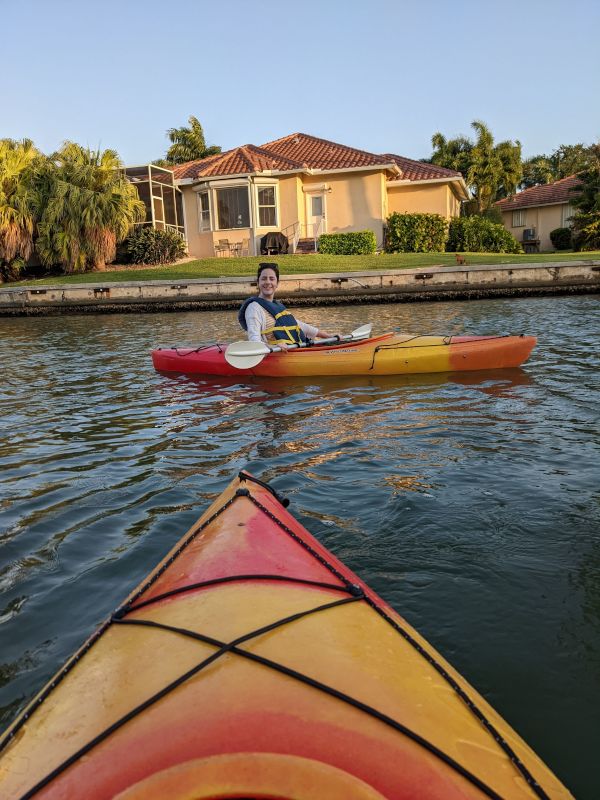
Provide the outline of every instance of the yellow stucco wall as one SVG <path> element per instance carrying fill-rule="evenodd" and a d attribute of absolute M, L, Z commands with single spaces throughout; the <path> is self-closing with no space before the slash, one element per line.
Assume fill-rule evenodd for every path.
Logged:
<path fill-rule="evenodd" d="M 307 176 L 303 179 L 304 195 L 303 201 L 304 205 L 303 213 L 306 214 L 306 198 L 310 193 L 310 189 L 326 185 L 325 199 L 326 229 L 328 233 L 367 230 L 374 231 L 378 244 L 381 244 L 383 236 L 383 218 L 382 214 L 385 204 L 385 185 L 380 171 Z"/>
<path fill-rule="evenodd" d="M 188 245 L 188 254 L 197 258 L 205 258 L 214 256 L 213 235 L 211 232 L 205 233 L 200 233 L 199 229 L 197 193 L 193 191 L 191 186 L 181 186 L 184 210 L 186 234 Z"/>
<path fill-rule="evenodd" d="M 385 218 L 392 212 L 407 213 L 417 212 L 438 213 L 447 218 L 458 216 L 461 204 L 447 184 L 438 184 L 418 186 L 405 185 L 390 187 L 384 171 L 351 172 L 310 175 L 293 175 L 274 178 L 273 183 L 277 185 L 278 223 L 277 228 L 265 228 L 222 230 L 200 233 L 197 195 L 192 186 L 182 186 L 189 254 L 199 258 L 215 256 L 215 246 L 221 238 L 233 243 L 250 238 L 250 254 L 258 254 L 260 239 L 270 230 L 281 230 L 291 237 L 291 229 L 284 230 L 298 221 L 304 226 L 307 221 L 307 206 L 311 191 L 323 191 L 327 233 L 366 230 L 373 230 L 379 247 L 382 243 Z M 209 190 L 214 225 L 214 192 Z M 253 203 L 256 197 L 255 187 L 251 186 Z M 268 181 L 261 181 L 260 185 L 268 185 Z"/>
<path fill-rule="evenodd" d="M 388 214 L 395 213 L 436 213 L 448 219 L 458 216 L 460 212 L 460 203 L 448 184 L 399 185 L 395 186 L 388 184 Z"/>
<path fill-rule="evenodd" d="M 554 250 L 549 234 L 552 230 L 564 226 L 563 217 L 563 209 L 567 209 L 567 204 L 556 204 L 556 205 L 532 207 L 523 209 L 524 213 L 524 224 L 516 227 L 512 226 L 513 216 L 513 211 L 502 211 L 504 227 L 521 243 L 523 242 L 523 230 L 535 228 L 537 237 L 540 241 L 540 251 L 550 251 Z"/>

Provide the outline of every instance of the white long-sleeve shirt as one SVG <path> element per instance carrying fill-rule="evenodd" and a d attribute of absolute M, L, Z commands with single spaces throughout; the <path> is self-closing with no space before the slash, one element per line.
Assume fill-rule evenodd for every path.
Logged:
<path fill-rule="evenodd" d="M 245 318 L 247 326 L 247 332 L 248 340 L 253 341 L 261 341 L 268 344 L 267 338 L 261 332 L 275 325 L 275 320 L 258 302 L 251 302 L 245 310 Z M 304 334 L 309 339 L 317 338 L 318 328 L 307 323 L 302 322 L 296 318 L 298 325 Z"/>

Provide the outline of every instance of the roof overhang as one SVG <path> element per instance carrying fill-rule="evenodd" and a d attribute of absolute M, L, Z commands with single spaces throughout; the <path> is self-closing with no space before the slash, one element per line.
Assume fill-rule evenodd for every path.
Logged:
<path fill-rule="evenodd" d="M 220 176 L 215 175 L 207 176 L 198 176 L 194 178 L 188 178 L 176 180 L 177 185 L 192 185 L 214 183 L 215 185 L 219 183 L 223 184 L 229 181 L 238 181 L 245 180 L 249 181 L 255 178 L 276 178 L 290 176 L 297 174 L 306 174 L 307 170 L 303 169 L 281 171 L 275 170 L 266 170 L 257 172 L 249 173 L 228 174 Z"/>
<path fill-rule="evenodd" d="M 398 175 L 402 172 L 395 163 L 385 163 L 358 167 L 337 168 L 333 169 L 311 168 L 307 167 L 289 170 L 263 170 L 251 173 L 243 173 L 231 175 L 213 176 L 198 176 L 194 178 L 175 179 L 176 184 L 181 186 L 202 183 L 213 182 L 223 182 L 231 180 L 235 180 L 248 179 L 256 177 L 271 177 L 290 176 L 296 174 L 302 174 L 311 176 L 363 172 L 374 172 L 386 170 Z"/>
<path fill-rule="evenodd" d="M 414 180 L 404 179 L 392 180 L 388 181 L 388 187 L 412 185 L 451 184 L 456 188 L 458 196 L 459 194 L 463 200 L 469 200 L 471 197 L 469 190 L 462 176 L 447 176 L 449 177 L 431 178 Z"/>
<path fill-rule="evenodd" d="M 369 165 L 357 167 L 349 167 L 328 169 L 318 168 L 307 168 L 306 173 L 311 175 L 338 174 L 352 172 L 373 172 L 385 170 L 389 171 L 395 174 L 401 174 L 401 171 L 397 165 L 393 162 L 385 163 Z"/>
<path fill-rule="evenodd" d="M 537 208 L 554 206 L 561 205 L 568 205 L 571 203 L 571 199 L 562 199 L 564 200 L 555 201 L 548 203 L 535 203 L 524 205 L 499 206 L 497 203 L 495 204 L 501 212 L 506 212 L 524 210 L 530 208 Z"/>

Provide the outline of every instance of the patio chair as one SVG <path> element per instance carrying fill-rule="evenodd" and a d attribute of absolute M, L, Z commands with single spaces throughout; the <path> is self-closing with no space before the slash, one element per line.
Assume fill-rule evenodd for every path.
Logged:
<path fill-rule="evenodd" d="M 214 245 L 215 255 L 217 256 L 227 254 L 228 257 L 231 251 L 230 244 L 228 239 L 219 239 L 218 244 Z"/>
<path fill-rule="evenodd" d="M 242 239 L 240 251 L 240 256 L 249 256 L 249 238 Z"/>

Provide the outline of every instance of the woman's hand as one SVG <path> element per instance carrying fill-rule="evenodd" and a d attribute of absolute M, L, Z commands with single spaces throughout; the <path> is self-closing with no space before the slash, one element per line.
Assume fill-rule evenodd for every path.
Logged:
<path fill-rule="evenodd" d="M 317 337 L 323 339 L 336 338 L 340 339 L 340 334 L 338 334 L 334 333 L 334 334 L 327 332 L 323 330 L 318 330 L 317 333 Z"/>

